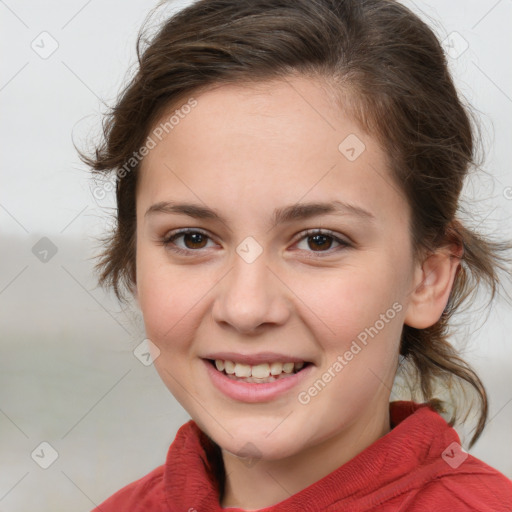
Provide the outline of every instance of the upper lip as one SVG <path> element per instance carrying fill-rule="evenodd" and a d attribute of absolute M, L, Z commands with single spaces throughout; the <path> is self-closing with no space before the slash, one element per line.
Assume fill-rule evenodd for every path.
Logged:
<path fill-rule="evenodd" d="M 278 362 L 284 363 L 291 362 L 307 362 L 305 359 L 288 355 L 271 352 L 264 352 L 253 354 L 244 354 L 229 352 L 217 352 L 203 356 L 204 359 L 218 360 L 228 360 L 237 363 L 245 364 L 253 366 L 258 364 Z"/>

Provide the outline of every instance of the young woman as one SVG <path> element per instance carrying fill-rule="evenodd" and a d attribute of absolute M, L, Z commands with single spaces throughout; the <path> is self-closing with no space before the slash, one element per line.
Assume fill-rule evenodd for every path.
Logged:
<path fill-rule="evenodd" d="M 492 242 L 475 233 L 458 218 L 459 196 L 474 154 L 472 126 L 455 90 L 440 43 L 429 28 L 404 6 L 389 0 L 203 0 L 189 6 L 165 22 L 140 56 L 140 68 L 106 121 L 104 141 L 87 161 L 97 173 L 117 173 L 117 225 L 99 263 L 101 284 L 111 285 L 121 300 L 131 293 L 140 307 L 156 367 L 165 384 L 191 416 L 170 447 L 165 464 L 107 499 L 97 511 L 218 511 L 222 509 L 277 511 L 349 511 L 512 510 L 512 483 L 505 476 L 462 450 L 458 435 L 439 413 L 454 405 L 436 400 L 466 382 L 480 399 L 480 418 L 472 440 L 476 441 L 485 424 L 487 405 L 483 384 L 451 346 L 448 335 L 449 321 L 478 281 L 497 289 L 500 269 L 506 268 L 509 243 Z M 416 374 L 423 399 L 418 402 L 389 401 L 396 375 Z"/>

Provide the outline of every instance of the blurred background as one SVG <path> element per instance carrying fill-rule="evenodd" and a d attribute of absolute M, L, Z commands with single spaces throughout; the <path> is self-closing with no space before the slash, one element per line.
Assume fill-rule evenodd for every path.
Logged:
<path fill-rule="evenodd" d="M 161 382 L 152 365 L 146 365 L 137 348 L 145 338 L 141 317 L 120 307 L 112 297 L 97 287 L 92 271 L 93 257 L 98 251 L 96 239 L 108 230 L 114 206 L 112 192 L 104 197 L 93 194 L 95 184 L 74 150 L 73 139 L 83 150 L 99 131 L 104 104 L 111 105 L 135 65 L 135 40 L 141 24 L 156 3 L 139 0 L 40 2 L 0 0 L 0 107 L 1 166 L 0 211 L 1 260 L 0 271 L 0 512 L 72 510 L 86 512 L 128 483 L 144 475 L 163 462 L 177 429 L 189 419 Z M 512 120 L 512 69 L 505 60 L 512 43 L 510 28 L 512 4 L 509 0 L 431 1 L 404 2 L 432 26 L 444 44 L 457 85 L 480 118 L 486 157 L 483 171 L 466 186 L 466 202 L 480 231 L 510 236 L 512 205 Z M 501 300 L 489 313 L 478 308 L 460 319 L 462 328 L 459 340 L 467 358 L 478 370 L 490 394 L 490 423 L 471 453 L 512 478 L 512 316 L 510 306 Z M 170 2 L 164 13 L 168 15 L 189 2 Z"/>

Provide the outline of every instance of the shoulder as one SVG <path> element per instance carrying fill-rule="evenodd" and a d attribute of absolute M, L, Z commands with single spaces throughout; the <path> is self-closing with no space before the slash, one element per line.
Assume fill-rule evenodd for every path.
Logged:
<path fill-rule="evenodd" d="M 162 465 L 152 471 L 143 477 L 129 484 L 118 491 L 98 506 L 92 512 L 112 512 L 121 510 L 124 512 L 141 512 L 151 510 L 156 512 L 165 511 L 166 507 L 163 482 L 164 466 Z"/>
<path fill-rule="evenodd" d="M 495 469 L 463 450 L 458 435 L 452 426 L 448 425 L 441 415 L 423 404 L 415 404 L 411 402 L 395 402 L 391 408 L 392 424 L 397 425 L 390 433 L 386 444 L 385 436 L 382 440 L 381 449 L 385 448 L 385 454 L 387 482 L 376 492 L 372 502 L 380 506 L 379 511 L 402 509 L 411 512 L 422 512 L 434 510 L 441 512 L 467 511 L 478 512 L 512 512 L 512 481 Z"/>
<path fill-rule="evenodd" d="M 411 512 L 427 510 L 424 506 L 432 505 L 432 509 L 437 508 L 442 504 L 441 510 L 463 510 L 483 512 L 512 512 L 512 481 L 504 475 L 475 457 L 469 455 L 460 466 L 446 469 L 419 489 L 415 496 L 410 508 Z"/>

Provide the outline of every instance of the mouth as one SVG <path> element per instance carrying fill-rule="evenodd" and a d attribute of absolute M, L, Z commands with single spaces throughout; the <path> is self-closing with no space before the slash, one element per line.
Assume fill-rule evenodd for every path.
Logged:
<path fill-rule="evenodd" d="M 270 352 L 262 352 L 250 354 L 246 354 L 231 352 L 215 352 L 217 353 L 204 354 L 201 358 L 210 381 L 214 388 L 225 396 L 237 402 L 254 403 L 270 403 L 276 400 L 282 405 L 282 400 L 293 400 L 293 390 L 302 389 L 310 378 L 316 367 L 316 363 L 289 354 Z"/>
<path fill-rule="evenodd" d="M 227 359 L 206 359 L 207 362 L 219 373 L 234 381 L 259 384 L 271 383 L 283 379 L 289 378 L 307 369 L 312 363 L 305 361 L 282 361 L 263 362 L 253 365 L 234 361 Z"/>

